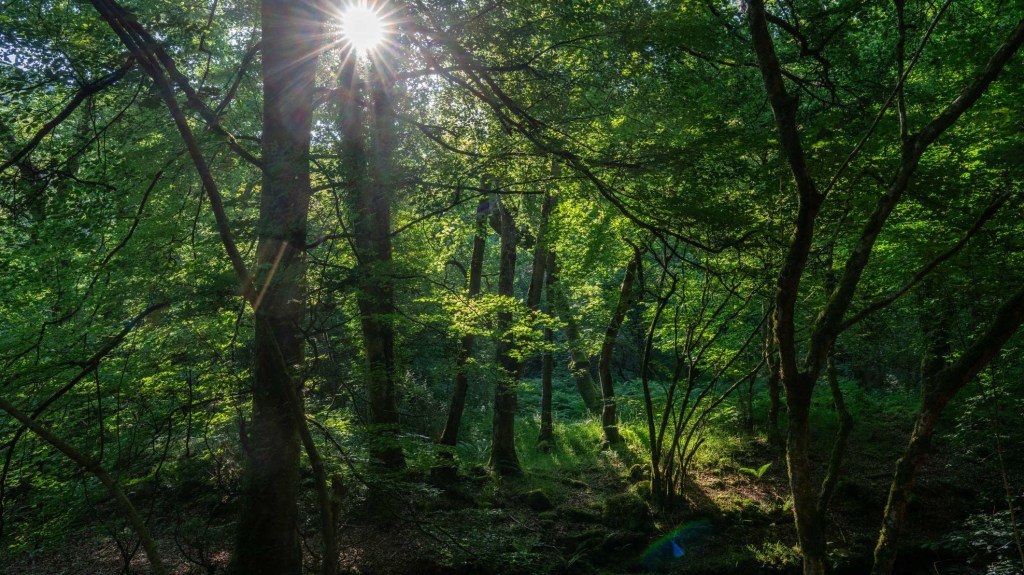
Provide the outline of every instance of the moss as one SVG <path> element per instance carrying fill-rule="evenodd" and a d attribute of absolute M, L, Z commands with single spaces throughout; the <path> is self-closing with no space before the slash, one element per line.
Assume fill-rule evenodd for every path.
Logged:
<path fill-rule="evenodd" d="M 606 526 L 616 529 L 646 533 L 654 531 L 654 523 L 648 506 L 639 496 L 633 493 L 627 493 L 612 496 L 605 500 L 602 511 L 602 521 Z"/>
<path fill-rule="evenodd" d="M 637 483 L 632 486 L 631 491 L 643 500 L 649 502 L 652 500 L 652 489 L 650 481 L 645 480 Z"/>
<path fill-rule="evenodd" d="M 539 512 L 548 511 L 554 509 L 554 505 L 547 493 L 540 489 L 536 489 L 525 494 L 524 499 L 525 504 L 531 509 Z"/>
<path fill-rule="evenodd" d="M 650 474 L 646 465 L 635 464 L 630 467 L 628 474 L 628 479 L 630 483 L 636 483 L 649 480 Z"/>
<path fill-rule="evenodd" d="M 597 523 L 601 521 L 601 514 L 589 510 L 572 507 L 564 507 L 559 510 L 559 512 L 566 521 L 577 523 Z"/>

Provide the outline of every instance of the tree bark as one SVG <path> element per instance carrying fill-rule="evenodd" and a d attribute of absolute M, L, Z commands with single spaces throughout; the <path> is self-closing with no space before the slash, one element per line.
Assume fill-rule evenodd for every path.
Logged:
<path fill-rule="evenodd" d="M 517 407 L 516 376 L 520 365 L 511 353 L 515 343 L 511 332 L 513 313 L 508 306 L 512 302 L 506 302 L 498 313 L 496 325 L 498 336 L 496 356 L 498 367 L 498 381 L 495 388 L 495 396 L 492 431 L 491 453 L 489 465 L 502 476 L 515 475 L 521 472 L 515 445 L 515 418 Z M 501 246 L 498 286 L 498 294 L 511 300 L 514 296 L 516 253 L 519 236 L 514 219 L 507 206 L 502 201 L 499 210 Z"/>
<path fill-rule="evenodd" d="M 618 301 L 605 333 L 599 360 L 599 376 L 602 393 L 602 425 L 606 441 L 612 445 L 622 440 L 618 430 L 614 386 L 612 375 L 612 361 L 618 334 L 626 315 L 634 299 L 634 281 L 642 260 L 642 252 L 636 248 L 633 258 L 627 266 L 623 280 L 620 286 Z"/>
<path fill-rule="evenodd" d="M 302 363 L 304 355 L 301 327 L 305 309 L 305 262 L 306 224 L 310 195 L 309 155 L 314 81 L 317 64 L 317 38 L 321 29 L 314 2 L 287 2 L 280 0 L 262 1 L 264 110 L 262 140 L 263 179 L 258 232 L 256 294 L 252 309 L 257 316 L 253 394 L 253 418 L 249 430 L 247 458 L 236 552 L 231 565 L 232 574 L 301 574 L 302 558 L 297 531 L 301 406 L 294 404 L 298 397 L 288 373 Z"/>
<path fill-rule="evenodd" d="M 812 475 L 810 460 L 810 438 L 809 415 L 811 384 L 807 383 L 787 390 L 787 402 L 789 427 L 787 437 L 787 461 L 791 492 L 794 500 L 793 510 L 798 540 L 803 561 L 803 575 L 823 575 L 826 571 L 827 560 L 825 544 L 823 517 L 818 513 L 817 502 L 817 486 Z M 806 397 L 800 394 L 806 391 Z"/>

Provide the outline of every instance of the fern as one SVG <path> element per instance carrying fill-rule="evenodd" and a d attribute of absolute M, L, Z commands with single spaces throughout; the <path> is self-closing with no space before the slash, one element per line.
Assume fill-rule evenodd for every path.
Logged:
<path fill-rule="evenodd" d="M 761 480 L 773 463 L 769 462 L 756 469 L 752 468 L 743 467 L 739 467 L 739 471 L 747 474 L 753 477 L 758 480 Z"/>

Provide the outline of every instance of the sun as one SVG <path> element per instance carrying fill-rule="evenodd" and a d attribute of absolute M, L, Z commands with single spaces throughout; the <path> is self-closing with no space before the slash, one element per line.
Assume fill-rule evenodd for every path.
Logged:
<path fill-rule="evenodd" d="M 342 34 L 344 38 L 357 52 L 364 53 L 374 49 L 384 40 L 386 26 L 384 20 L 378 11 L 368 6 L 364 3 L 350 5 L 342 14 Z"/>

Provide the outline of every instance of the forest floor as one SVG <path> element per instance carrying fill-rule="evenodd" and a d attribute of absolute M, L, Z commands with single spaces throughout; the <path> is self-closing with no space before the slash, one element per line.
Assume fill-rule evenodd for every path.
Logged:
<path fill-rule="evenodd" d="M 519 477 L 499 479 L 481 466 L 465 466 L 454 481 L 432 482 L 428 472 L 413 473 L 381 486 L 372 498 L 365 486 L 350 491 L 340 524 L 341 572 L 379 575 L 586 573 L 782 574 L 799 572 L 783 449 L 756 435 L 712 439 L 686 487 L 685 503 L 672 513 L 653 514 L 644 500 L 650 490 L 637 446 L 600 450 L 600 436 L 562 433 L 562 444 L 546 454 L 521 444 L 525 473 Z M 905 538 L 899 573 L 985 574 L 968 566 L 971 550 L 951 544 L 969 514 L 978 512 L 978 495 L 999 490 L 993 473 L 978 474 L 978 454 L 938 446 L 937 454 L 922 471 L 910 511 L 912 528 Z M 841 481 L 829 514 L 829 547 L 836 574 L 867 572 L 894 463 L 907 439 L 908 414 L 880 411 L 870 425 L 860 425 L 852 436 Z M 166 559 L 176 575 L 224 573 L 234 528 L 230 504 L 212 509 L 182 501 L 158 505 L 152 521 Z M 126 528 L 97 527 L 84 517 L 79 534 L 66 540 L 59 549 L 0 559 L 0 573 L 24 575 L 83 575 L 148 572 L 145 557 Z M 831 443 L 831 426 L 825 421 L 816 440 L 817 465 L 823 465 Z M 310 574 L 316 571 L 318 542 L 312 534 L 304 543 Z M 300 531 L 315 533 L 311 480 L 306 520 Z"/>

